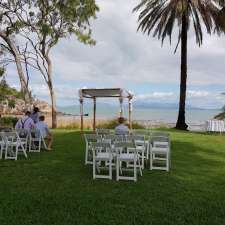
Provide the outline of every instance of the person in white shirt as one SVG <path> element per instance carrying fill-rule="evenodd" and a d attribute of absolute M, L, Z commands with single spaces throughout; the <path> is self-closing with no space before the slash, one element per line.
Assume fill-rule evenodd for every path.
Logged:
<path fill-rule="evenodd" d="M 53 137 L 52 133 L 51 132 L 48 127 L 48 125 L 44 122 L 45 120 L 45 116 L 40 116 L 39 119 L 39 123 L 38 121 L 35 125 L 37 130 L 38 129 L 39 130 L 41 135 L 42 135 L 42 137 L 48 141 L 47 146 L 48 150 L 51 150 L 52 149 Z"/>
<path fill-rule="evenodd" d="M 33 120 L 30 117 L 31 113 L 28 111 L 26 112 L 24 117 L 18 120 L 15 126 L 15 129 L 24 129 L 29 130 L 33 129 L 35 125 L 34 124 Z"/>
<path fill-rule="evenodd" d="M 39 121 L 39 115 L 40 117 L 39 112 L 40 112 L 38 107 L 34 107 L 33 109 L 33 113 L 32 111 L 30 118 L 31 117 L 35 124 Z"/>
<path fill-rule="evenodd" d="M 129 134 L 129 128 L 124 124 L 125 120 L 123 117 L 120 117 L 118 120 L 119 124 L 120 125 L 116 126 L 115 130 L 115 134 L 118 135 L 125 135 Z"/>

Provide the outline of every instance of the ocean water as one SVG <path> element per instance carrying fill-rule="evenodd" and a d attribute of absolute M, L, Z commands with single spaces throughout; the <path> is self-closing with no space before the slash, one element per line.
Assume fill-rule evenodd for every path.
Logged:
<path fill-rule="evenodd" d="M 178 115 L 178 110 L 176 109 L 159 109 L 153 108 L 155 109 L 147 108 L 133 108 L 132 115 L 133 120 L 146 120 L 158 122 L 169 123 L 175 123 Z M 220 110 L 215 110 L 189 109 L 187 110 L 186 111 L 186 121 L 189 123 L 201 123 L 207 121 L 205 120 L 213 119 L 213 117 L 219 113 L 220 113 Z M 111 119 L 115 118 L 119 116 L 119 109 L 116 107 L 109 106 L 107 107 L 97 107 L 97 119 Z M 79 115 L 80 114 L 78 105 L 73 107 L 61 107 L 59 110 L 62 112 L 71 114 L 75 115 Z M 89 107 L 84 107 L 84 113 L 89 115 L 87 116 L 91 118 L 93 117 L 93 110 Z M 126 108 L 124 108 L 124 117 L 128 117 L 128 112 Z"/>

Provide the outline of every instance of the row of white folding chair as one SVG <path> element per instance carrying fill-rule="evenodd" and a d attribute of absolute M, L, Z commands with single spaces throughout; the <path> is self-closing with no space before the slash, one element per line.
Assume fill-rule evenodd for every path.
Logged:
<path fill-rule="evenodd" d="M 47 149 L 47 147 L 44 139 L 39 130 L 35 129 L 34 129 L 29 132 L 29 140 L 28 138 L 29 144 L 29 152 L 40 152 L 42 148 Z"/>
<path fill-rule="evenodd" d="M 169 171 L 171 164 L 171 147 L 170 134 L 165 132 L 155 131 L 144 132 L 142 131 L 136 131 L 135 134 L 145 134 L 145 138 L 149 140 L 149 150 L 150 166 L 150 170 L 155 170 L 153 169 L 160 170 L 164 170 Z M 163 165 L 162 163 L 163 161 Z"/>
<path fill-rule="evenodd" d="M 170 137 L 168 133 L 162 132 L 153 132 L 152 131 L 151 136 L 148 141 L 144 136 L 138 135 L 107 135 L 103 136 L 101 135 L 89 134 L 85 136 L 86 144 L 85 164 L 92 164 L 93 160 L 92 159 L 92 152 L 90 148 L 88 143 L 93 142 L 97 142 L 101 141 L 112 144 L 112 143 L 117 142 L 121 142 L 134 140 L 135 143 L 141 157 L 141 161 L 142 169 L 144 169 L 144 160 L 148 161 L 150 155 L 150 169 L 159 169 L 168 170 L 170 163 Z M 167 167 L 154 167 L 154 162 L 161 159 L 157 158 L 156 157 L 155 151 L 156 152 L 162 151 L 166 153 L 164 154 L 159 154 L 163 156 L 165 155 L 165 161 L 167 162 L 169 159 L 169 163 L 166 163 L 166 166 Z M 163 157 L 162 158 L 161 162 L 162 160 L 163 162 Z M 168 155 L 167 153 L 168 150 Z"/>
<path fill-rule="evenodd" d="M 44 149 L 46 149 L 48 148 L 47 147 L 45 141 L 40 132 L 38 129 L 27 130 L 25 129 L 17 129 L 16 131 L 21 139 L 25 141 L 26 141 L 26 150 L 28 150 L 30 152 L 40 152 L 43 145 Z"/>
<path fill-rule="evenodd" d="M 8 132 L 2 132 L 1 135 L 1 139 L 0 144 L 1 148 L 0 157 L 1 159 L 3 156 L 3 151 L 5 154 L 5 159 L 13 159 L 17 160 L 19 151 L 22 150 L 22 151 L 27 159 L 27 156 L 26 151 L 29 150 L 29 152 L 40 152 L 43 143 L 44 148 L 47 149 L 44 139 L 41 135 L 39 130 L 31 130 L 29 131 L 25 129 L 19 129 L 14 131 Z M 9 150 L 11 153 L 11 155 L 9 155 Z M 14 154 L 13 152 L 14 149 Z"/>
<path fill-rule="evenodd" d="M 4 153 L 5 159 L 12 159 L 17 160 L 18 158 L 18 154 L 21 152 L 27 159 L 26 146 L 26 142 L 19 137 L 18 133 L 14 131 L 15 132 L 2 132 L 0 133 L 1 141 L 1 147 L 0 158 L 2 159 Z"/>
<path fill-rule="evenodd" d="M 91 148 L 93 152 L 93 179 L 100 178 L 112 179 L 112 168 L 115 164 L 116 168 L 116 180 L 130 180 L 137 181 L 137 168 L 139 168 L 139 171 L 142 176 L 141 164 L 140 163 L 139 155 L 135 147 L 132 142 L 121 142 L 117 143 L 113 146 L 108 143 L 101 142 L 91 143 Z M 127 166 L 125 170 L 133 170 L 134 173 L 132 177 L 130 176 L 123 176 L 122 173 L 124 169 L 122 166 L 123 161 L 127 165 L 132 162 L 132 167 L 128 168 Z M 104 167 L 109 169 L 109 174 L 107 175 L 96 174 L 96 169 L 99 173 L 100 171 L 100 166 L 103 161 L 105 165 L 106 166 Z"/>
<path fill-rule="evenodd" d="M 97 142 L 103 142 L 111 144 L 113 144 L 117 142 L 130 142 L 130 141 L 134 142 L 141 157 L 142 170 L 143 168 L 144 170 L 144 161 L 145 159 L 148 160 L 149 152 L 149 146 L 147 141 L 146 143 L 144 136 L 132 135 L 106 135 L 104 136 L 92 134 L 85 134 L 86 149 L 85 152 L 85 164 L 92 164 L 92 152 L 90 148 L 90 143 Z"/>

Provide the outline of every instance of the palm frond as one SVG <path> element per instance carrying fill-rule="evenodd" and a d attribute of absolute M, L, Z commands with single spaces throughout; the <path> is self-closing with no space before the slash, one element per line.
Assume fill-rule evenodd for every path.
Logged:
<path fill-rule="evenodd" d="M 181 28 L 182 24 L 181 22 L 184 14 L 187 18 L 187 24 L 189 29 L 191 22 L 194 29 L 197 44 L 201 45 L 203 41 L 203 36 L 202 25 L 205 25 L 206 31 L 210 34 L 215 31 L 219 34 L 223 29 L 225 32 L 225 0 L 142 0 L 133 10 L 133 12 L 141 11 L 138 18 L 138 30 L 140 30 L 144 33 L 151 34 L 161 40 L 163 45 L 163 43 L 166 37 L 168 37 L 171 44 L 174 27 L 177 24 L 179 31 Z M 179 43 L 179 37 L 178 35 L 178 45 Z"/>

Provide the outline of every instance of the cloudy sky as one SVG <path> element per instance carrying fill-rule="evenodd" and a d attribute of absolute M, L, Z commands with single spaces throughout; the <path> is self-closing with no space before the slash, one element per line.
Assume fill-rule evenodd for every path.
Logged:
<path fill-rule="evenodd" d="M 81 44 L 74 37 L 61 41 L 57 47 L 52 51 L 52 55 L 54 64 L 54 83 L 57 94 L 57 104 L 61 106 L 77 104 L 77 89 L 84 87 L 92 88 L 103 87 L 122 87 L 132 91 L 136 97 L 136 101 L 150 102 L 171 103 L 178 102 L 180 69 L 180 56 L 179 51 L 174 55 L 174 48 L 177 41 L 175 37 L 171 47 L 167 42 L 162 46 L 160 41 L 136 31 L 137 27 L 137 14 L 133 14 L 132 10 L 139 0 L 96 0 L 100 8 L 97 19 L 92 23 L 93 33 L 93 37 L 97 42 L 96 46 L 92 47 Z M 190 31 L 188 46 L 188 104 L 196 107 L 213 108 L 221 107 L 225 103 L 225 98 L 221 96 L 221 92 L 225 92 L 225 36 L 220 37 L 204 35 L 204 44 L 200 49 L 195 43 L 194 35 Z M 34 94 L 41 99 L 48 100 L 48 91 L 44 82 L 37 73 L 32 76 L 31 86 Z M 18 86 L 18 80 L 13 67 L 8 69 L 8 80 L 13 86 Z"/>

